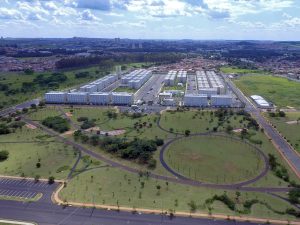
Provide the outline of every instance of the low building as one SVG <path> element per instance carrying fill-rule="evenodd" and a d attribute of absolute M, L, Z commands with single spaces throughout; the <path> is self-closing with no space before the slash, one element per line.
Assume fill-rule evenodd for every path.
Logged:
<path fill-rule="evenodd" d="M 48 103 L 59 103 L 61 104 L 66 103 L 67 99 L 67 94 L 66 92 L 54 91 L 53 92 L 49 92 L 45 94 L 45 102 Z"/>
<path fill-rule="evenodd" d="M 111 94 L 107 92 L 94 92 L 96 93 L 91 93 L 89 96 L 89 103 L 93 105 L 106 105 L 110 104 L 111 100 Z"/>
<path fill-rule="evenodd" d="M 112 104 L 119 105 L 129 105 L 133 104 L 133 95 L 132 93 L 122 92 L 112 92 L 111 99 L 112 97 Z"/>
<path fill-rule="evenodd" d="M 67 103 L 72 104 L 88 104 L 89 102 L 88 93 L 86 92 L 74 92 L 70 93 L 67 93 Z"/>
<path fill-rule="evenodd" d="M 250 96 L 253 101 L 255 102 L 258 107 L 263 108 L 268 108 L 272 106 L 262 97 L 258 95 L 253 95 L 251 96 Z"/>
<path fill-rule="evenodd" d="M 208 106 L 208 97 L 207 95 L 195 94 L 186 94 L 184 97 L 184 104 L 185 106 L 196 107 L 204 107 Z"/>
<path fill-rule="evenodd" d="M 211 106 L 215 106 L 220 107 L 220 106 L 225 107 L 230 107 L 232 105 L 233 99 L 231 95 L 212 95 L 211 98 Z"/>

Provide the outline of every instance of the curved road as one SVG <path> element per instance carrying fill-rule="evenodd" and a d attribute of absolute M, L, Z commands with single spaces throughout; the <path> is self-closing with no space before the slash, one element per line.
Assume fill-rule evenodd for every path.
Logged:
<path fill-rule="evenodd" d="M 255 146 L 251 145 L 250 143 L 244 142 L 242 142 L 250 146 L 256 150 L 259 154 L 261 158 L 264 162 L 264 166 L 263 170 L 259 173 L 259 175 L 251 179 L 239 183 L 231 184 L 224 184 L 221 186 L 225 187 L 227 186 L 231 188 L 241 189 L 242 191 L 243 187 L 241 186 L 245 186 L 250 184 L 256 182 L 267 174 L 269 170 L 269 165 L 268 158 L 260 149 Z M 182 175 L 174 170 L 165 162 L 164 158 L 164 154 L 165 152 L 171 144 L 181 139 L 185 138 L 187 137 L 182 136 L 182 137 L 170 140 L 168 143 L 163 146 L 160 152 L 160 161 L 164 168 L 172 174 L 177 177 L 184 180 L 188 180 L 192 181 L 197 182 L 189 178 Z M 207 135 L 213 136 L 233 139 L 233 140 L 241 142 L 241 140 L 237 138 L 233 137 L 229 137 L 225 135 L 219 134 L 192 134 L 188 137 L 205 136 L 209 136 Z M 198 181 L 199 184 L 204 185 L 213 185 L 215 184 L 211 184 Z"/>
<path fill-rule="evenodd" d="M 191 180 L 184 179 L 180 179 L 166 176 L 154 174 L 150 173 L 149 176 L 152 178 L 177 183 L 194 186 L 201 187 L 206 187 L 218 189 L 236 190 L 237 189 L 246 191 L 263 192 L 286 192 L 291 189 L 287 187 L 237 187 L 234 185 L 228 185 L 208 184 L 202 183 Z M 106 158 L 99 154 L 94 152 L 95 151 L 90 150 L 75 142 L 65 138 L 59 135 L 54 131 L 45 127 L 40 124 L 23 117 L 22 119 L 26 122 L 42 129 L 42 130 L 50 135 L 54 136 L 61 141 L 68 145 L 70 145 L 84 153 L 104 162 L 112 166 L 123 170 L 132 173 L 139 174 L 140 170 L 132 168 L 114 161 Z"/>

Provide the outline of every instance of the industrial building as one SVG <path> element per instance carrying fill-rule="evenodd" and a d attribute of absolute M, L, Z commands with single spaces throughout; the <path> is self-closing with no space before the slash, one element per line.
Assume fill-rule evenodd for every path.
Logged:
<path fill-rule="evenodd" d="M 89 94 L 86 92 L 70 92 L 72 93 L 67 93 L 67 103 L 72 104 L 88 104 L 89 102 Z"/>
<path fill-rule="evenodd" d="M 45 96 L 45 101 L 48 103 L 59 103 L 61 104 L 66 103 L 67 99 L 67 94 L 66 92 L 54 91 L 52 92 L 46 93 Z"/>
<path fill-rule="evenodd" d="M 133 100 L 133 95 L 132 93 L 122 92 L 112 92 L 111 98 L 112 100 L 112 104 L 117 105 L 130 105 L 132 104 L 134 99 Z"/>
<path fill-rule="evenodd" d="M 233 99 L 231 95 L 212 95 L 210 99 L 211 99 L 211 106 L 222 107 L 230 107 L 232 104 Z"/>
<path fill-rule="evenodd" d="M 250 96 L 252 100 L 256 103 L 258 107 L 265 108 L 269 108 L 271 105 L 262 97 L 258 95 L 254 95 Z"/>
<path fill-rule="evenodd" d="M 184 104 L 185 106 L 196 107 L 204 107 L 208 106 L 208 97 L 207 95 L 195 94 L 186 94 L 184 97 Z"/>
<path fill-rule="evenodd" d="M 89 94 L 89 103 L 93 105 L 106 105 L 110 104 L 111 100 L 111 94 L 106 92 L 97 92 Z"/>

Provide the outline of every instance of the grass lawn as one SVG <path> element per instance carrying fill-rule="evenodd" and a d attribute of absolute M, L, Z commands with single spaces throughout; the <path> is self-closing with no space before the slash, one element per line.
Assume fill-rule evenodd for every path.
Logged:
<path fill-rule="evenodd" d="M 209 183 L 226 184 L 241 182 L 253 178 L 258 175 L 263 168 L 264 164 L 260 157 L 254 149 L 241 142 L 233 141 L 229 139 L 221 137 L 206 136 L 204 137 L 190 137 L 179 140 L 170 145 L 168 149 L 165 153 L 165 160 L 174 170 L 183 175 L 192 179 Z"/>
<path fill-rule="evenodd" d="M 208 213 L 208 208 L 204 204 L 206 199 L 210 198 L 215 194 L 223 194 L 223 190 L 218 190 L 203 188 L 199 188 L 172 183 L 168 183 L 145 177 L 140 177 L 137 175 L 121 171 L 114 168 L 102 168 L 94 170 L 88 171 L 72 179 L 64 189 L 59 194 L 62 200 L 100 204 L 115 205 L 124 206 L 132 208 L 139 207 L 143 208 L 156 209 L 183 211 L 190 211 L 188 204 L 192 199 L 196 203 L 198 212 L 204 212 Z M 257 199 L 266 202 L 278 211 L 283 211 L 291 206 L 287 203 L 262 193 L 246 193 L 242 192 L 239 201 L 239 206 L 246 200 Z M 292 216 L 276 214 L 265 206 L 260 204 L 255 204 L 252 208 L 251 212 L 248 216 L 257 216 L 267 218 L 290 219 L 294 219 Z M 212 204 L 212 213 L 221 213 L 227 215 L 236 215 L 233 211 L 229 210 L 223 203 L 217 201 Z M 234 200 L 235 192 L 227 191 L 227 195 Z"/>
<path fill-rule="evenodd" d="M 212 131 L 213 127 L 218 127 L 218 119 L 213 115 L 211 115 L 211 111 L 202 111 L 190 110 L 192 111 L 175 112 L 177 111 L 169 112 L 164 112 L 161 117 L 160 123 L 162 127 L 168 130 L 173 127 L 174 132 L 179 133 L 184 133 L 185 130 L 189 130 L 193 133 L 202 133 Z M 230 124 L 234 128 L 244 128 L 244 122 L 240 123 L 242 116 L 227 116 L 227 122 L 218 128 L 218 131 L 224 130 L 226 126 Z"/>
<path fill-rule="evenodd" d="M 7 160 L 0 162 L 0 174 L 4 175 L 21 176 L 23 175 L 31 177 L 38 175 L 44 178 L 48 178 L 49 176 L 53 176 L 58 179 L 65 179 L 76 159 L 73 148 L 55 140 L 55 139 L 44 134 L 41 130 L 37 129 L 34 130 L 23 127 L 21 130 L 19 129 L 14 133 L 6 135 L 0 135 L 1 150 L 7 150 L 9 153 L 9 157 Z M 41 163 L 41 167 L 37 169 L 36 165 L 39 161 Z M 33 141 L 41 141 L 39 142 L 31 142 Z M 10 142 L 16 142 L 14 143 L 8 143 Z"/>
<path fill-rule="evenodd" d="M 163 86 L 163 90 L 162 91 L 172 90 L 176 90 L 185 91 L 185 84 L 184 86 L 180 86 L 176 85 L 177 86 Z"/>
<path fill-rule="evenodd" d="M 28 113 L 27 116 L 31 119 L 35 121 L 41 121 L 48 117 L 52 117 L 59 116 L 62 114 L 59 110 L 57 106 L 46 106 L 48 107 L 40 108 L 39 108 L 36 110 L 31 109 Z"/>
<path fill-rule="evenodd" d="M 279 107 L 285 107 L 289 106 L 297 108 L 300 108 L 300 83 L 289 80 L 285 78 L 271 76 L 261 75 L 251 75 L 249 76 L 243 76 L 234 81 L 237 86 L 248 96 L 256 94 L 263 97 L 267 100 L 272 102 Z"/>
<path fill-rule="evenodd" d="M 226 73 L 243 74 L 264 74 L 267 72 L 259 70 L 243 69 L 235 67 L 234 67 L 225 66 L 220 68 L 221 72 Z"/>
<path fill-rule="evenodd" d="M 277 130 L 283 135 L 294 148 L 296 150 L 300 153 L 300 122 L 299 120 L 297 124 L 297 121 L 300 117 L 300 112 L 287 112 L 285 117 L 271 117 L 266 114 L 267 115 L 269 120 L 275 125 Z M 288 124 L 287 122 L 293 122 L 292 124 Z"/>
<path fill-rule="evenodd" d="M 114 88 L 113 92 L 123 92 L 134 93 L 138 90 L 127 87 L 119 87 L 115 89 Z"/>

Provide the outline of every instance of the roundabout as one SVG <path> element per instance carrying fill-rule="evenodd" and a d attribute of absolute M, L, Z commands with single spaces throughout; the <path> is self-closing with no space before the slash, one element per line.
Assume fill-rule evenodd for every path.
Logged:
<path fill-rule="evenodd" d="M 187 137 L 179 137 L 170 141 L 161 149 L 160 156 L 160 160 L 165 169 L 178 178 L 204 184 L 217 185 L 234 186 L 241 187 L 255 182 L 264 176 L 268 171 L 268 157 L 257 147 L 234 137 L 228 136 L 224 134 L 197 134 Z"/>

